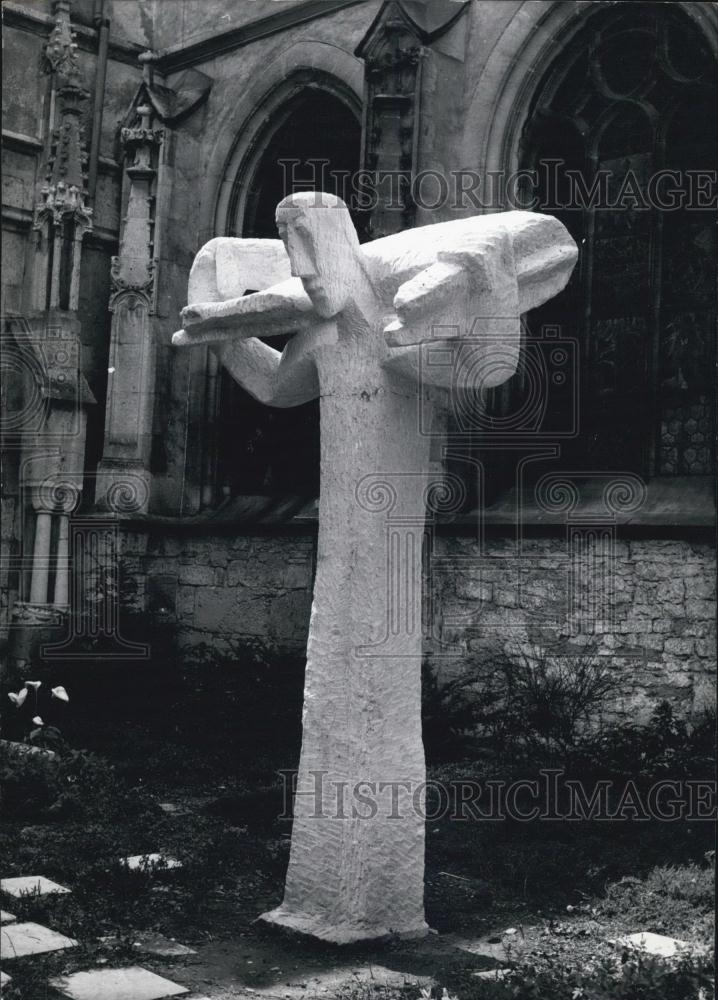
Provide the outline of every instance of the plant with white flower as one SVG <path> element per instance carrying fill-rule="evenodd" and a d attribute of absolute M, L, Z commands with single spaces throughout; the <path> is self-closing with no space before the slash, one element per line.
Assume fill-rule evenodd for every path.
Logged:
<path fill-rule="evenodd" d="M 46 725 L 39 709 L 40 691 L 44 683 L 38 680 L 26 680 L 21 690 L 8 692 L 8 697 L 17 710 L 22 710 L 28 698 L 30 691 L 34 693 L 31 703 L 33 707 L 34 714 L 31 718 L 32 725 L 24 741 L 34 745 L 43 745 L 56 746 L 62 744 L 62 736 L 58 727 L 53 725 Z M 49 706 L 55 701 L 67 704 L 70 700 L 67 690 L 64 686 L 59 685 L 50 689 L 49 697 L 45 699 Z"/>

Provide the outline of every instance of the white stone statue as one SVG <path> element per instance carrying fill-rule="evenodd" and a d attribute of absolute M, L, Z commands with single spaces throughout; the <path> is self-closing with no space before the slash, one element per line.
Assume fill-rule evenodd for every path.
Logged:
<path fill-rule="evenodd" d="M 345 203 L 329 194 L 305 192 L 284 198 L 275 214 L 281 240 L 214 239 L 198 253 L 191 273 L 182 330 L 173 336 L 175 345 L 212 344 L 222 363 L 247 391 L 266 404 L 286 408 L 320 397 L 321 467 L 317 569 L 307 651 L 302 743 L 289 865 L 283 903 L 263 919 L 340 944 L 390 935 L 419 936 L 427 932 L 424 914 L 424 755 L 421 732 L 421 540 L 429 478 L 430 436 L 422 432 L 433 409 L 445 407 L 462 378 L 462 367 L 422 365 L 422 352 L 431 341 L 469 342 L 470 383 L 477 389 L 501 384 L 515 372 L 519 357 L 521 313 L 546 301 L 565 286 L 577 257 L 577 247 L 563 226 L 552 217 L 523 212 L 488 215 L 414 229 L 360 246 Z M 256 338 L 295 333 L 281 353 Z M 386 512 L 407 530 L 387 531 Z"/>

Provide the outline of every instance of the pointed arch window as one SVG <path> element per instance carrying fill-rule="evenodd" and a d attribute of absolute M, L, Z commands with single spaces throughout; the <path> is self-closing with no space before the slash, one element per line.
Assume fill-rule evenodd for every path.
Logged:
<path fill-rule="evenodd" d="M 319 72 L 297 71 L 282 89 L 283 101 L 273 94 L 272 109 L 259 127 L 234 176 L 223 222 L 224 235 L 261 238 L 278 238 L 274 217 L 277 202 L 294 190 L 321 189 L 345 197 L 351 175 L 358 169 L 361 143 L 360 106 L 343 84 Z M 319 419 L 318 400 L 285 411 L 258 403 L 214 362 L 208 399 L 203 506 L 213 506 L 239 494 L 316 499 L 319 485 Z M 272 338 L 271 346 L 282 349 L 282 338 Z M 360 232 L 365 220 L 354 219 Z"/>
<path fill-rule="evenodd" d="M 538 209 L 551 211 L 565 223 L 581 248 L 580 262 L 565 293 L 547 306 L 551 319 L 579 341 L 581 359 L 579 434 L 562 449 L 572 468 L 632 470 L 644 475 L 711 475 L 715 469 L 715 412 L 714 408 L 717 263 L 716 214 L 718 151 L 718 83 L 716 64 L 703 38 L 677 5 L 633 3 L 593 15 L 583 33 L 547 73 L 535 97 L 521 140 L 521 166 L 536 173 Z M 528 318 L 533 331 L 546 319 L 539 309 Z"/>

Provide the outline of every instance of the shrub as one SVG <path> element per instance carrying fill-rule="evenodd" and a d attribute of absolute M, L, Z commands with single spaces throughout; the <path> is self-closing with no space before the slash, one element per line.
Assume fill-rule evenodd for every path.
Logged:
<path fill-rule="evenodd" d="M 531 750 L 558 749 L 563 751 L 576 745 L 584 731 L 598 725 L 602 712 L 615 689 L 615 680 L 602 661 L 590 648 L 569 655 L 553 653 L 545 648 L 524 645 L 514 647 L 509 655 L 500 663 L 503 685 L 503 697 L 498 709 L 486 722 L 494 737 L 504 744 L 513 744 Z"/>
<path fill-rule="evenodd" d="M 441 683 L 428 664 L 424 662 L 422 670 L 422 722 L 424 743 L 429 760 L 436 761 L 456 760 L 475 753 L 480 744 L 480 729 L 488 714 L 495 709 L 498 695 L 477 684 L 477 677 L 472 673 Z"/>
<path fill-rule="evenodd" d="M 668 776 L 713 779 L 715 772 L 715 736 L 714 713 L 706 712 L 692 724 L 678 718 L 669 702 L 661 702 L 655 709 L 649 721 L 643 725 L 628 722 L 614 723 L 595 733 L 585 734 L 574 747 L 572 758 L 575 765 L 614 777 L 627 776 L 637 780 L 651 781 Z"/>
<path fill-rule="evenodd" d="M 583 732 L 597 727 L 606 704 L 615 688 L 615 679 L 590 648 L 571 654 L 557 654 L 545 649 L 525 645 L 515 647 L 482 663 L 481 671 L 469 669 L 460 677 L 441 684 L 427 665 L 424 670 L 424 737 L 429 757 L 440 760 L 455 759 L 472 752 L 482 744 L 515 756 L 531 755 L 534 759 L 559 752 L 563 755 L 578 744 Z"/>
<path fill-rule="evenodd" d="M 686 864 L 681 866 L 663 865 L 653 868 L 644 879 L 626 876 L 608 885 L 604 898 L 598 905 L 598 913 L 609 918 L 618 918 L 627 925 L 648 929 L 653 932 L 679 936 L 683 934 L 712 940 L 713 934 L 711 916 L 714 906 L 714 871 L 712 867 L 695 864 Z"/>
<path fill-rule="evenodd" d="M 146 809 L 152 809 L 151 802 L 142 790 L 130 788 L 119 782 L 113 767 L 101 758 L 88 752 L 67 749 L 50 755 L 41 751 L 19 752 L 4 748 L 0 761 L 0 792 L 2 796 L 4 819 L 8 822 L 14 820 L 42 822 L 70 819 L 95 820 L 107 820 L 113 817 L 126 821 Z"/>

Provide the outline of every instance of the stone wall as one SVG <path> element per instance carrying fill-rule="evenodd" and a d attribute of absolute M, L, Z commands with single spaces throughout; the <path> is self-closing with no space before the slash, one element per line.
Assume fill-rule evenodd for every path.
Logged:
<path fill-rule="evenodd" d="M 617 709 L 643 718 L 660 699 L 667 698 L 683 713 L 693 713 L 714 702 L 716 645 L 715 630 L 715 555 L 709 543 L 647 538 L 613 541 L 608 553 L 596 551 L 595 543 L 569 556 L 564 538 L 524 538 L 519 550 L 513 540 L 494 538 L 486 542 L 483 557 L 472 539 L 443 537 L 436 540 L 431 581 L 433 633 L 427 651 L 431 663 L 443 674 L 455 674 L 469 668 L 485 679 L 496 654 L 520 647 L 550 648 L 561 656 L 572 656 L 591 645 L 616 674 Z"/>
<path fill-rule="evenodd" d="M 34 323 L 39 309 L 44 307 L 44 284 L 48 275 L 34 223 L 34 208 L 43 205 L 50 132 L 61 125 L 57 82 L 44 55 L 47 42 L 61 18 L 49 0 L 36 0 L 26 4 L 4 3 L 2 236 L 4 265 L 0 293 L 4 323 L 2 333 L 9 373 L 31 378 L 30 352 L 14 348 L 5 319 L 18 315 Z M 141 12 L 142 5 L 123 3 L 114 4 L 118 20 L 111 33 L 105 88 L 99 99 L 104 107 L 99 140 L 93 231 L 85 235 L 79 276 L 79 299 L 75 316 L 79 321 L 79 367 L 98 405 L 88 405 L 85 466 L 89 482 L 101 453 L 108 368 L 110 268 L 119 237 L 122 167 L 117 157 L 118 126 L 127 113 L 142 76 L 137 56 L 147 44 L 147 35 L 122 29 L 123 15 Z M 30 578 L 32 536 L 26 536 L 28 504 L 24 489 L 18 438 L 3 438 L 3 494 L 0 500 L 3 526 L 0 574 L 0 649 L 6 641 L 12 607 L 19 595 L 18 559 Z M 92 96 L 98 81 L 98 32 L 93 20 L 93 0 L 76 0 L 71 6 L 79 85 Z M 80 102 L 84 152 L 89 154 L 93 124 L 92 98 Z M 31 412 L 24 424 L 23 408 L 18 398 L 13 414 L 13 430 L 31 440 L 35 427 Z M 114 13 L 110 3 L 105 13 Z M 61 285 L 70 279 L 64 274 Z M 16 329 L 26 329 L 22 321 Z"/>
<path fill-rule="evenodd" d="M 180 646 L 210 645 L 223 654 L 241 646 L 260 647 L 270 653 L 275 651 L 302 653 L 306 645 L 313 582 L 315 545 L 313 536 L 223 535 L 189 536 L 185 533 L 132 533 L 124 534 L 122 560 L 123 591 L 131 595 L 129 602 L 134 610 L 147 611 L 175 625 Z"/>
<path fill-rule="evenodd" d="M 645 538 L 615 541 L 610 556 L 599 555 L 592 546 L 569 558 L 564 539 L 555 537 L 524 538 L 519 551 L 513 538 L 489 537 L 481 555 L 474 539 L 442 534 L 433 541 L 426 591 L 430 594 L 426 649 L 427 661 L 444 679 L 472 670 L 483 683 L 490 683 L 496 657 L 520 647 L 550 648 L 559 655 L 572 656 L 590 644 L 616 674 L 617 710 L 644 719 L 656 703 L 667 697 L 682 714 L 693 714 L 714 701 L 716 644 L 715 631 L 715 555 L 709 542 Z M 207 645 L 224 653 L 241 646 L 302 654 L 305 647 L 311 604 L 315 551 L 314 534 L 194 534 L 185 532 L 133 532 L 124 534 L 122 566 L 126 584 L 130 581 L 135 607 L 152 612 L 174 623 L 181 646 Z"/>

